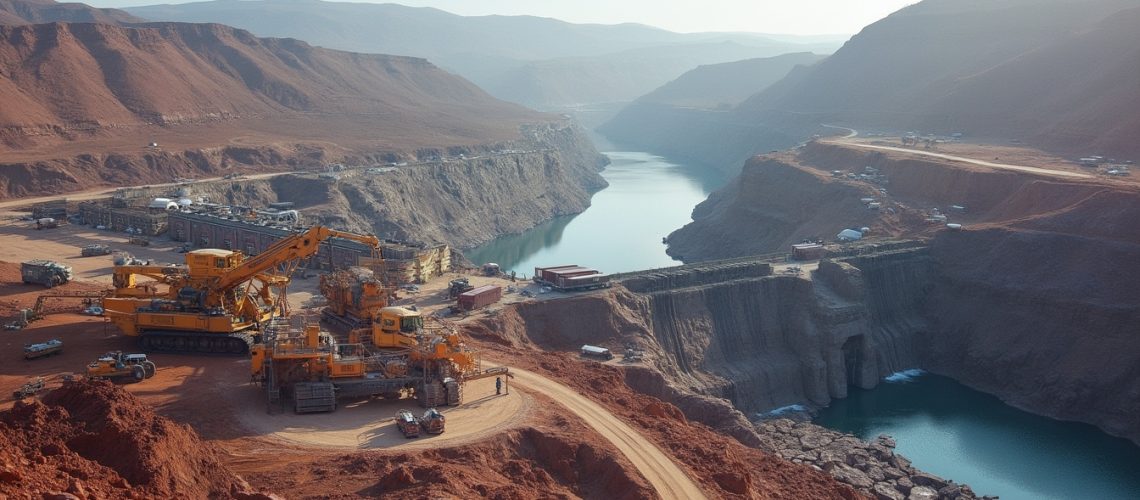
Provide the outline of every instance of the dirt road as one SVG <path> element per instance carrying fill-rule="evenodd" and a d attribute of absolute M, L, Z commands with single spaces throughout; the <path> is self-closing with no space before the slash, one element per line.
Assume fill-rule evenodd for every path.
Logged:
<path fill-rule="evenodd" d="M 841 139 L 825 141 L 846 146 L 868 149 L 891 151 L 925 156 L 966 163 L 998 169 L 1026 172 L 1043 175 L 1072 178 L 1093 178 L 1094 176 L 1082 173 L 1069 171 L 999 163 L 926 151 L 922 151 L 898 147 L 865 144 Z"/>
<path fill-rule="evenodd" d="M 0 213 L 7 213 L 14 208 L 29 206 L 39 203 L 63 199 L 70 201 L 87 201 L 102 198 L 107 198 L 119 189 L 144 188 L 142 187 L 155 188 L 175 187 L 185 184 L 190 184 L 201 182 L 223 180 L 220 176 L 214 178 L 198 179 L 188 182 L 176 182 L 134 186 L 126 186 L 94 189 L 86 191 L 70 192 L 65 194 L 46 196 L 22 198 L 0 201 Z M 249 180 L 265 179 L 292 173 L 291 171 L 244 175 L 241 180 Z"/>
<path fill-rule="evenodd" d="M 570 410 L 617 447 L 634 465 L 664 499 L 690 499 L 705 498 L 704 492 L 669 457 L 635 430 L 617 418 L 603 407 L 591 401 L 568 387 L 526 370 L 512 368 L 515 383 L 523 387 L 546 394 Z"/>

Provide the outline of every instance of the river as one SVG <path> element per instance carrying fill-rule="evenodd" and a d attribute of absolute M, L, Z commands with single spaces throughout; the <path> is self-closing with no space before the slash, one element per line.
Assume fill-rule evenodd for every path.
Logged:
<path fill-rule="evenodd" d="M 584 213 L 554 219 L 521 234 L 502 237 L 465 253 L 466 257 L 476 264 L 495 262 L 502 268 L 530 276 L 535 266 L 550 266 L 576 264 L 594 268 L 606 273 L 613 273 L 680 265 L 666 254 L 662 238 L 690 221 L 692 209 L 724 181 L 698 169 L 670 162 L 660 157 L 645 152 L 606 152 L 612 163 L 600 174 L 609 182 L 609 186 L 596 193 L 591 200 L 591 205 Z"/>
<path fill-rule="evenodd" d="M 996 397 L 973 390 L 949 378 L 912 371 L 894 375 L 872 390 L 850 389 L 847 399 L 835 401 L 816 418 L 817 424 L 868 439 L 886 433 L 897 440 L 897 452 L 912 460 L 915 467 L 945 478 L 968 484 L 979 494 L 998 495 L 1003 500 L 1117 499 L 1140 498 L 1140 448 L 1126 440 L 1110 436 L 1091 425 L 1059 421 L 1031 414 L 1006 405 Z"/>

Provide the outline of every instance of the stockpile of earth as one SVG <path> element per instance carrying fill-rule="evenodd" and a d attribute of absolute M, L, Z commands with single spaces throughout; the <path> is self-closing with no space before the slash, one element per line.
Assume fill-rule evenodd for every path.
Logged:
<path fill-rule="evenodd" d="M 67 383 L 46 395 L 42 401 L 19 402 L 10 410 L 0 413 L 0 498 L 39 498 L 54 494 L 62 498 L 206 498 L 268 499 L 273 496 L 255 492 L 244 480 L 227 469 L 212 446 L 202 442 L 192 429 L 160 416 L 126 391 L 108 382 L 81 380 Z"/>

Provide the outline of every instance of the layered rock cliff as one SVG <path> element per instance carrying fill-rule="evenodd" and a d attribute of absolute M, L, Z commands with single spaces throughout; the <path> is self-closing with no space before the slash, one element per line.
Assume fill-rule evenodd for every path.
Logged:
<path fill-rule="evenodd" d="M 222 181 L 196 184 L 189 188 L 193 197 L 203 196 L 214 202 L 259 207 L 274 202 L 293 202 L 307 224 L 320 224 L 404 241 L 444 243 L 461 248 L 475 246 L 502 235 L 520 232 L 553 217 L 581 212 L 589 205 L 591 194 L 606 185 L 599 172 L 608 160 L 596 152 L 580 129 L 569 123 L 527 127 L 528 139 L 493 146 L 420 151 L 432 160 L 391 167 L 357 168 L 333 174 L 306 174 L 278 176 L 269 179 Z"/>
<path fill-rule="evenodd" d="M 812 316 L 811 327 L 795 327 L 798 344 L 773 342 L 764 329 L 728 310 L 714 313 L 726 319 L 705 322 L 713 337 L 758 334 L 773 356 L 818 342 L 811 336 L 830 320 L 831 328 L 867 331 L 869 342 L 844 346 L 848 382 L 860 386 L 869 376 L 914 366 L 949 376 L 1027 410 L 1052 417 L 1092 423 L 1110 433 L 1138 441 L 1140 422 L 1136 418 L 1140 378 L 1134 359 L 1140 356 L 1140 337 L 1131 333 L 1140 313 L 1140 267 L 1133 264 L 1140 255 L 1140 191 L 1134 184 L 1094 179 L 1070 179 L 992 170 L 812 143 L 797 154 L 757 158 L 748 164 L 740 178 L 697 208 L 694 222 L 670 236 L 670 251 L 691 260 L 778 251 L 802 238 L 859 224 L 871 227 L 870 235 L 905 234 L 931 237 L 929 251 L 858 256 L 819 266 L 813 285 L 821 313 Z M 781 386 L 799 388 L 748 396 L 770 406 L 797 396 L 808 402 L 824 401 L 823 391 L 777 369 L 778 361 L 767 361 L 766 377 L 783 377 Z M 951 220 L 967 224 L 959 233 L 922 220 L 930 206 L 947 208 L 958 203 L 966 208 L 950 213 Z M 766 315 L 779 319 L 804 317 L 798 300 Z M 799 358 L 800 369 L 812 374 L 822 360 L 825 367 L 840 366 L 824 353 L 818 360 Z M 756 383 L 759 369 L 744 373 L 726 362 L 725 377 Z M 770 289 L 742 288 L 738 293 L 763 297 L 764 302 L 785 303 L 786 297 L 766 297 Z M 826 381 L 831 398 L 842 394 L 837 376 L 807 377 Z M 881 201 L 883 210 L 869 212 L 860 201 L 861 195 Z M 735 296 L 719 298 L 761 311 L 766 307 Z M 706 299 L 686 291 L 687 314 Z M 803 297 L 804 291 L 787 286 L 779 295 Z M 870 177 L 847 177 L 866 168 L 876 173 Z M 730 329 L 715 328 L 720 320 L 734 326 Z M 703 359 L 716 359 L 711 347 Z M 841 176 L 824 173 L 839 168 Z M 717 364 L 702 366 L 715 372 Z"/>

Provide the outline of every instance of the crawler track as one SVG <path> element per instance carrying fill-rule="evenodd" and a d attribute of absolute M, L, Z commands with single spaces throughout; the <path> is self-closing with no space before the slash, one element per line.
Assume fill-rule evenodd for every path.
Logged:
<path fill-rule="evenodd" d="M 211 334 L 175 331 L 147 331 L 142 334 L 139 339 L 140 348 L 147 352 L 155 352 L 179 354 L 247 356 L 254 341 L 253 335 L 245 333 L 223 334 Z"/>

